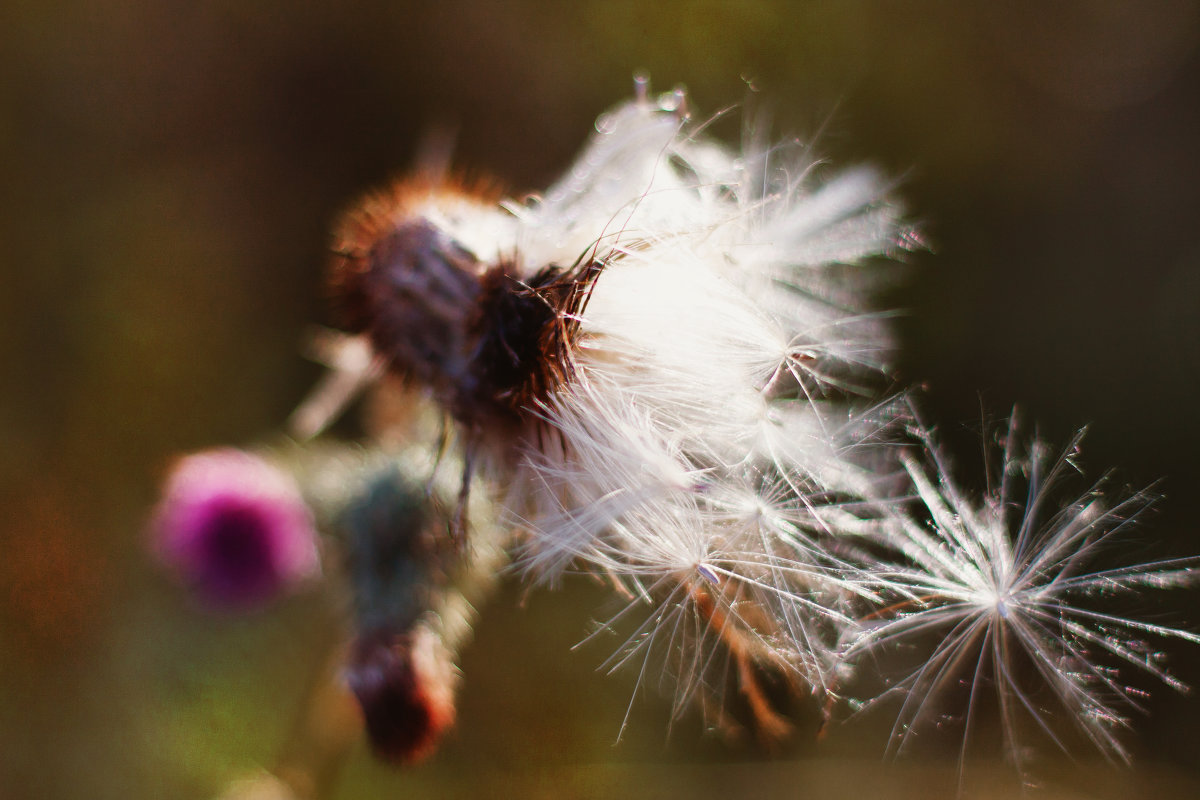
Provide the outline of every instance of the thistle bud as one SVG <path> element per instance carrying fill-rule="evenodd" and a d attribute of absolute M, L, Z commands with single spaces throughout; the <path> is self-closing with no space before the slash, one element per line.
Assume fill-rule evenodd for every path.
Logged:
<path fill-rule="evenodd" d="M 294 480 L 254 455 L 231 448 L 198 453 L 181 458 L 170 473 L 152 524 L 156 554 L 208 605 L 232 609 L 245 609 L 263 604 L 318 571 L 319 566 L 313 518 Z"/>

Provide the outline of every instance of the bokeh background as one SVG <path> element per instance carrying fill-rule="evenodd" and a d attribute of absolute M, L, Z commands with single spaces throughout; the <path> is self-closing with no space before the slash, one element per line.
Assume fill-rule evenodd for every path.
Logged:
<path fill-rule="evenodd" d="M 61 0 L 55 3 L 9 0 L 0 14 L 0 721 L 0 798 L 204 798 L 274 757 L 334 625 L 327 597 L 314 590 L 244 619 L 216 616 L 191 605 L 146 556 L 142 527 L 171 454 L 215 443 L 247 443 L 275 431 L 318 373 L 297 354 L 307 324 L 329 320 L 318 288 L 331 218 L 357 194 L 408 168 L 422 136 L 434 128 L 456 132 L 456 162 L 494 175 L 517 192 L 544 186 L 570 161 L 600 111 L 630 95 L 634 70 L 646 70 L 661 90 L 685 82 L 701 116 L 747 99 L 771 108 L 779 133 L 814 137 L 836 163 L 872 161 L 902 179 L 901 193 L 930 241 L 897 291 L 905 377 L 931 386 L 927 412 L 951 432 L 1020 403 L 1053 439 L 1092 422 L 1084 459 L 1094 472 L 1118 465 L 1118 480 L 1140 486 L 1162 477 L 1166 499 L 1138 545 L 1143 555 L 1199 553 L 1200 438 L 1195 407 L 1200 390 L 1200 6 L 1186 0 L 794 3 L 783 0 L 514 2 Z M 880 721 L 843 726 L 818 743 L 815 718 L 781 759 L 726 745 L 689 717 L 668 733 L 665 701 L 639 698 L 623 741 L 615 743 L 634 677 L 595 674 L 604 647 L 571 651 L 602 604 L 597 588 L 585 584 L 527 595 L 510 586 L 486 610 L 466 659 L 459 730 L 432 762 L 400 773 L 374 765 L 359 748 L 339 781 L 336 797 L 936 797 L 953 795 L 957 772 L 944 752 L 895 765 L 883 765 Z M 1158 687 L 1128 738 L 1138 763 L 1132 771 L 1047 759 L 1045 797 L 1193 797 L 1200 793 L 1200 700 Z M 1200 625 L 1200 593 L 1154 597 L 1151 615 Z M 979 796 L 1009 796 L 1018 789 L 1003 764 L 976 764 Z M 1200 685 L 1199 654 L 1175 646 L 1173 671 Z"/>

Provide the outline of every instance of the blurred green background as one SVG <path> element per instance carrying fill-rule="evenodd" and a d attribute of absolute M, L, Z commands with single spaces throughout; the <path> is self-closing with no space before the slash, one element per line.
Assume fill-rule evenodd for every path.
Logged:
<path fill-rule="evenodd" d="M 329 603 L 313 591 L 245 619 L 219 618 L 193 607 L 149 563 L 141 528 L 171 454 L 216 443 L 245 443 L 277 429 L 318 373 L 296 354 L 307 323 L 329 320 L 318 289 L 331 218 L 357 194 L 408 168 L 421 135 L 440 125 L 457 132 L 456 162 L 491 173 L 517 192 L 543 187 L 570 161 L 600 111 L 630 95 L 634 70 L 647 70 L 659 90 L 685 82 L 700 116 L 755 95 L 783 134 L 815 135 L 835 163 L 872 161 L 903 180 L 901 191 L 931 244 L 891 301 L 909 310 L 901 322 L 904 376 L 931 386 L 930 416 L 978 425 L 981 404 L 1002 416 L 1017 399 L 1056 441 L 1092 422 L 1084 464 L 1139 486 L 1166 475 L 1162 508 L 1145 530 L 1143 555 L 1200 553 L 1194 504 L 1200 497 L 1200 164 L 1200 8 L 1195 2 L 689 2 L 324 2 L 8 1 L 0 13 L 0 279 L 0 798 L 202 798 L 274 756 L 331 633 Z M 625 740 L 614 745 L 634 677 L 595 674 L 604 646 L 571 651 L 602 602 L 588 584 L 526 596 L 512 586 L 486 610 L 466 660 L 459 729 L 433 762 L 405 772 L 387 771 L 356 751 L 337 797 L 936 797 L 954 794 L 955 765 L 939 757 L 883 766 L 883 719 L 866 719 L 815 741 L 816 715 L 782 759 L 724 745 L 690 716 L 668 733 L 665 701 L 639 698 Z M 1157 688 L 1128 739 L 1138 761 L 1134 771 L 1044 761 L 1048 797 L 1200 796 L 1200 699 Z M 1200 594 L 1154 597 L 1151 615 L 1200 624 Z M 1001 763 L 976 766 L 980 796 L 1011 796 L 1017 786 Z M 1175 647 L 1171 664 L 1181 678 L 1200 685 L 1200 654 Z"/>

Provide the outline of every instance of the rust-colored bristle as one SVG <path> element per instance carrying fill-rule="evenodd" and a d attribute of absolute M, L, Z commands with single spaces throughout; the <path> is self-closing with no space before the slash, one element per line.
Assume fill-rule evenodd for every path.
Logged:
<path fill-rule="evenodd" d="M 464 202 L 503 214 L 491 199 L 494 188 L 487 183 L 443 182 L 420 178 L 395 184 L 388 190 L 368 196 L 344 216 L 336 230 L 329 284 L 344 325 L 350 332 L 367 334 L 375 350 L 388 359 L 390 371 L 427 387 L 449 413 L 472 428 L 519 422 L 538 401 L 545 400 L 573 372 L 571 352 L 578 326 L 574 316 L 581 310 L 602 265 L 594 260 L 567 267 L 546 264 L 530 276 L 513 260 L 484 261 L 456 238 L 435 210 Z"/>
<path fill-rule="evenodd" d="M 332 257 L 327 273 L 327 288 L 339 316 L 338 323 L 355 332 L 366 330 L 370 323 L 369 314 L 361 303 L 362 279 L 371 267 L 370 256 L 382 240 L 419 219 L 421 206 L 435 204 L 440 200 L 464 200 L 489 206 L 498 200 L 500 193 L 492 182 L 453 179 L 439 180 L 418 176 L 396 181 L 386 188 L 368 193 L 341 215 L 334 227 L 331 247 Z"/>

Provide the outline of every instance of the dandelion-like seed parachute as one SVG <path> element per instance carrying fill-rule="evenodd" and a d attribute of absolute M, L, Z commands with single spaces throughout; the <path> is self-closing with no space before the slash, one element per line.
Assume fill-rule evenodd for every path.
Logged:
<path fill-rule="evenodd" d="M 916 492 L 917 507 L 894 507 L 893 527 L 884 543 L 903 559 L 875 571 L 886 607 L 874 612 L 846 642 L 845 657 L 859 661 L 906 643 L 938 642 L 911 672 L 897 680 L 880 699 L 899 694 L 901 708 L 893 730 L 892 752 L 902 751 L 920 730 L 946 710 L 946 696 L 964 684 L 969 695 L 962 748 L 965 756 L 976 704 L 990 681 L 997 698 L 1006 752 L 1019 767 L 1027 756 L 1019 737 L 1020 721 L 1029 720 L 1064 751 L 1069 747 L 1053 717 L 1059 712 L 1108 759 L 1129 760 L 1117 733 L 1128 724 L 1124 712 L 1141 709 L 1141 696 L 1111 664 L 1148 674 L 1176 690 L 1186 688 L 1161 665 L 1162 654 L 1149 647 L 1146 639 L 1178 639 L 1198 644 L 1200 636 L 1184 630 L 1088 607 L 1101 597 L 1180 586 L 1194 581 L 1200 558 L 1183 558 L 1104 568 L 1096 566 L 1104 551 L 1119 543 L 1154 498 L 1147 490 L 1110 503 L 1102 480 L 1064 506 L 1053 505 L 1060 482 L 1072 472 L 1082 430 L 1056 458 L 1040 439 L 1019 432 L 1015 413 L 1003 435 L 1004 449 L 998 464 L 991 465 L 990 488 L 980 499 L 966 494 L 950 476 L 948 463 L 929 430 L 921 427 L 924 454 L 906 453 L 902 459 Z"/>

